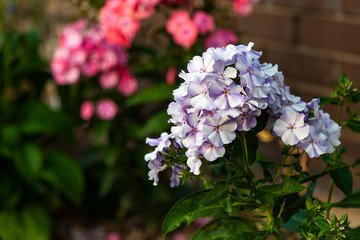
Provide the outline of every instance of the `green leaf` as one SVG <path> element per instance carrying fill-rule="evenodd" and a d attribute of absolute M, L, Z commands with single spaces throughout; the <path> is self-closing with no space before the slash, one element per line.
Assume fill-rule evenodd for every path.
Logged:
<path fill-rule="evenodd" d="M 172 208 L 167 215 L 164 220 L 162 228 L 162 232 L 164 236 L 168 233 L 176 229 L 181 226 L 185 225 L 189 225 L 193 220 L 203 217 L 208 217 L 217 216 L 225 214 L 225 212 L 221 204 L 202 205 L 202 204 L 208 196 L 209 192 L 208 190 L 196 193 L 187 196 L 178 201 Z"/>
<path fill-rule="evenodd" d="M 163 132 L 167 129 L 169 128 L 169 126 L 168 122 L 169 116 L 166 111 L 161 111 L 153 116 L 142 126 L 137 126 L 134 132 L 135 136 L 136 136 L 140 139 L 143 139 L 153 133 L 159 134 Z"/>
<path fill-rule="evenodd" d="M 350 120 L 343 122 L 343 125 L 347 126 L 349 128 L 354 132 L 356 133 L 360 133 L 360 121 L 354 120 L 355 119 L 350 119 Z"/>
<path fill-rule="evenodd" d="M 333 104 L 334 103 L 331 98 L 321 97 L 320 98 L 320 105 L 323 105 L 328 103 Z"/>
<path fill-rule="evenodd" d="M 350 229 L 348 234 L 349 240 L 360 240 L 360 227 L 354 229 Z"/>
<path fill-rule="evenodd" d="M 346 196 L 342 201 L 333 204 L 332 207 L 347 208 L 360 208 L 360 192 L 358 191 L 359 192 L 355 192 L 350 195 Z"/>
<path fill-rule="evenodd" d="M 301 209 L 295 214 L 284 224 L 284 228 L 292 232 L 299 232 L 299 229 L 297 227 L 306 219 L 305 214 L 305 210 Z"/>
<path fill-rule="evenodd" d="M 331 228 L 329 224 L 326 220 L 321 218 L 322 219 L 317 219 L 312 222 L 325 234 L 331 233 Z"/>
<path fill-rule="evenodd" d="M 50 219 L 47 212 L 42 206 L 33 204 L 34 205 L 28 205 L 22 208 L 20 212 L 12 211 L 0 212 L 0 236 L 2 240 L 48 240 L 50 237 L 50 230 L 51 226 Z"/>
<path fill-rule="evenodd" d="M 51 152 L 46 156 L 46 160 L 44 168 L 41 173 L 41 178 L 63 194 L 71 201 L 75 204 L 79 205 L 82 199 L 83 192 L 84 188 L 84 177 L 81 170 L 77 164 L 72 158 L 65 154 L 60 152 Z"/>
<path fill-rule="evenodd" d="M 352 193 L 353 183 L 353 179 L 352 174 L 348 166 L 347 168 L 343 168 L 336 171 L 330 173 L 330 175 L 334 182 L 337 187 L 347 196 L 351 194 Z"/>
<path fill-rule="evenodd" d="M 231 184 L 228 183 L 224 181 L 220 181 L 219 183 L 218 181 L 208 194 L 202 205 L 208 205 L 209 203 L 216 202 L 224 198 L 228 195 L 228 191 L 231 185 Z"/>
<path fill-rule="evenodd" d="M 301 184 L 290 178 L 286 178 L 281 184 L 268 185 L 266 186 L 258 187 L 255 191 L 255 195 L 261 200 L 266 203 L 270 204 L 274 204 L 274 201 L 277 197 L 286 195 L 299 192 L 306 189 L 307 188 L 301 185 Z"/>
<path fill-rule="evenodd" d="M 23 133 L 32 135 L 33 134 L 40 134 L 49 133 L 54 134 L 66 140 L 73 140 L 74 138 L 73 129 L 74 127 L 70 118 L 62 112 L 50 110 L 49 108 L 41 103 L 35 103 L 31 103 L 24 107 L 25 111 L 22 116 L 23 120 L 21 125 L 21 129 Z"/>
<path fill-rule="evenodd" d="M 39 147 L 35 144 L 30 143 L 26 143 L 25 145 L 21 147 L 18 151 L 14 153 L 14 162 L 17 170 L 20 174 L 25 180 L 30 182 L 35 180 L 40 172 L 41 169 L 43 164 L 43 156 L 41 151 Z"/>
<path fill-rule="evenodd" d="M 164 83 L 154 85 L 139 92 L 127 99 L 126 104 L 128 106 L 134 106 L 142 104 L 167 100 L 172 100 L 173 98 L 172 93 L 173 87 L 170 86 Z"/>
<path fill-rule="evenodd" d="M 94 8 L 100 9 L 103 5 L 104 7 L 105 1 L 106 0 L 91 0 L 89 1 L 91 5 L 91 6 L 96 7 Z"/>
<path fill-rule="evenodd" d="M 190 239 L 195 240 L 207 240 L 211 239 L 216 240 L 238 240 L 259 239 L 255 237 L 260 233 L 256 226 L 255 226 L 253 222 L 244 219 L 239 217 L 226 217 L 222 218 L 219 218 L 212 221 L 207 224 L 195 233 L 195 235 Z"/>
<path fill-rule="evenodd" d="M 360 101 L 360 91 L 355 91 L 357 92 L 353 93 L 352 98 L 352 102 L 355 103 L 359 103 Z"/>
<path fill-rule="evenodd" d="M 348 165 L 344 163 L 340 163 L 332 165 L 331 165 L 327 167 L 321 172 L 320 173 L 309 176 L 300 177 L 300 179 L 297 179 L 298 182 L 302 184 L 303 183 L 305 183 L 309 181 L 313 181 L 321 177 L 336 171 L 341 169 L 349 167 L 348 166 Z"/>

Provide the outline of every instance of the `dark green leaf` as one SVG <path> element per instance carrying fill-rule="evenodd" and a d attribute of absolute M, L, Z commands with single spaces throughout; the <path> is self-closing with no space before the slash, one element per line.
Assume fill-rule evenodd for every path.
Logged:
<path fill-rule="evenodd" d="M 330 156 L 326 155 L 322 155 L 323 162 L 326 164 L 330 163 L 331 161 L 332 163 L 332 158 Z"/>
<path fill-rule="evenodd" d="M 193 220 L 203 217 L 207 217 L 218 216 L 224 214 L 225 212 L 221 204 L 214 204 L 203 206 L 202 204 L 207 197 L 210 191 L 203 191 L 201 192 L 195 193 L 185 197 L 180 200 L 174 205 L 165 218 L 163 224 L 162 228 L 162 232 L 164 236 L 168 233 L 176 229 L 181 226 L 185 225 L 189 225 Z"/>
<path fill-rule="evenodd" d="M 347 208 L 360 208 L 360 192 L 355 192 L 346 197 L 341 201 L 332 205 L 332 207 Z"/>
<path fill-rule="evenodd" d="M 335 184 L 344 194 L 348 196 L 349 195 L 352 193 L 353 183 L 353 179 L 352 174 L 348 166 L 347 168 L 343 168 L 338 170 L 331 173 L 330 174 L 330 175 L 333 180 Z"/>
<path fill-rule="evenodd" d="M 173 87 L 170 86 L 164 83 L 160 84 L 154 85 L 139 92 L 134 95 L 127 100 L 126 103 L 127 106 L 133 106 L 148 103 L 167 100 L 172 100 L 173 98 L 172 93 Z"/>
<path fill-rule="evenodd" d="M 320 173 L 309 176 L 306 176 L 306 175 L 297 180 L 300 183 L 305 183 L 309 181 L 313 181 L 321 177 L 336 171 L 340 169 L 347 168 L 348 166 L 347 164 L 343 163 L 339 163 L 337 164 L 331 165 L 327 167 L 321 172 Z"/>
<path fill-rule="evenodd" d="M 290 178 L 286 178 L 281 184 L 277 184 L 264 186 L 257 188 L 255 192 L 256 196 L 265 203 L 274 204 L 274 201 L 277 197 L 286 195 L 299 192 L 306 189 L 307 188 L 301 185 L 301 184 Z"/>
<path fill-rule="evenodd" d="M 299 229 L 297 227 L 306 219 L 305 214 L 305 210 L 301 209 L 303 210 L 300 210 L 295 214 L 284 224 L 284 228 L 292 232 L 299 232 Z"/>
<path fill-rule="evenodd" d="M 105 4 L 105 0 L 90 0 L 90 4 L 94 7 L 98 9 L 99 9 Z"/>
<path fill-rule="evenodd" d="M 349 240 L 360 240 L 360 227 L 354 229 L 350 229 L 348 234 Z"/>
<path fill-rule="evenodd" d="M 352 98 L 352 102 L 355 103 L 359 103 L 360 101 L 360 91 L 355 91 L 357 92 L 353 93 Z"/>
<path fill-rule="evenodd" d="M 61 137 L 66 140 L 71 140 L 74 138 L 73 131 L 73 127 L 71 119 L 63 113 L 61 112 L 51 110 L 47 107 L 41 103 L 31 103 L 25 107 L 26 110 L 23 117 L 23 121 L 21 127 L 22 132 L 26 134 L 39 134 L 50 133 L 55 134 Z"/>
<path fill-rule="evenodd" d="M 324 97 L 320 97 L 320 105 L 323 105 L 329 103 L 333 104 L 333 103 L 332 99 Z"/>
<path fill-rule="evenodd" d="M 221 182 L 217 182 L 213 188 L 210 191 L 207 196 L 202 205 L 207 205 L 211 203 L 217 202 L 222 199 L 226 197 L 228 194 L 229 188 L 232 185 L 224 181 L 219 181 Z"/>
<path fill-rule="evenodd" d="M 322 219 L 317 219 L 312 222 L 324 233 L 327 234 L 331 232 L 331 228 L 329 224 L 326 220 L 321 218 Z"/>
<path fill-rule="evenodd" d="M 350 128 L 353 132 L 358 133 L 360 133 L 360 121 L 354 120 L 355 119 L 350 119 L 350 120 L 343 122 L 343 126 L 344 125 Z"/>
<path fill-rule="evenodd" d="M 34 181 L 37 177 L 40 172 L 41 169 L 43 164 L 43 156 L 39 146 L 36 145 L 31 143 L 28 143 L 23 146 L 16 152 L 14 154 L 14 161 L 17 171 L 23 176 L 25 180 L 30 181 Z"/>
<path fill-rule="evenodd" d="M 137 127 L 134 133 L 138 138 L 143 139 L 153 133 L 159 134 L 165 131 L 169 128 L 169 126 L 168 122 L 169 116 L 166 111 L 161 111 L 150 118 L 143 126 Z"/>
<path fill-rule="evenodd" d="M 256 236 L 260 234 L 256 226 L 251 221 L 238 217 L 226 217 L 222 218 L 219 218 L 212 221 L 207 224 L 195 233 L 191 240 L 207 240 L 211 239 L 216 240 L 240 240 L 257 239 Z"/>
<path fill-rule="evenodd" d="M 56 189 L 65 195 L 69 200 L 78 205 L 81 201 L 84 188 L 84 178 L 82 172 L 77 164 L 72 158 L 67 155 L 63 153 L 57 152 L 52 152 L 46 156 L 46 162 L 44 168 L 41 173 L 41 178 L 50 184 Z"/>
<path fill-rule="evenodd" d="M 2 240 L 48 240 L 50 236 L 50 229 L 51 225 L 49 216 L 43 207 L 39 205 L 28 205 L 21 209 L 19 213 L 14 211 L 0 212 L 0 235 Z"/>

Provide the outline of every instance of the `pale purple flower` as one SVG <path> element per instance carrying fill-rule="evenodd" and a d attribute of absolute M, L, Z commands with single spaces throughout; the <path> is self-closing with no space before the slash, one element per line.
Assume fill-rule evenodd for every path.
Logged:
<path fill-rule="evenodd" d="M 326 132 L 325 130 L 326 138 L 325 144 L 327 147 L 327 153 L 331 153 L 335 151 L 335 147 L 339 146 L 341 143 L 339 140 L 339 139 L 341 135 L 341 128 L 336 122 L 329 118 L 325 124 L 326 126 Z"/>
<path fill-rule="evenodd" d="M 323 154 L 326 153 L 327 148 L 325 145 L 326 136 L 322 133 L 319 133 L 318 129 L 312 126 L 310 126 L 310 131 L 309 136 L 305 138 L 306 139 L 300 141 L 301 144 L 301 148 L 305 150 L 308 154 L 310 158 L 318 157 Z"/>
<path fill-rule="evenodd" d="M 209 90 L 209 95 L 213 98 L 215 99 L 214 104 L 218 109 L 222 110 L 226 110 L 232 108 L 238 107 L 239 106 L 241 107 L 245 99 L 245 96 L 240 92 L 243 92 L 243 89 L 238 85 L 234 83 L 227 85 L 221 82 L 213 82 L 210 87 Z"/>
<path fill-rule="evenodd" d="M 187 119 L 187 123 L 190 128 L 188 129 L 190 130 L 187 135 L 185 139 L 183 139 L 182 144 L 187 148 L 191 148 L 196 146 L 200 146 L 204 140 L 202 131 L 202 126 L 201 122 L 200 125 L 196 115 L 197 114 L 189 114 L 189 115 Z"/>
<path fill-rule="evenodd" d="M 237 119 L 236 117 L 237 126 L 237 130 L 240 131 L 248 131 L 255 127 L 257 123 L 256 116 L 260 116 L 261 112 L 262 111 L 258 110 L 252 111 L 249 107 L 248 105 L 243 105 L 245 106 L 241 108 L 242 113 Z"/>
<path fill-rule="evenodd" d="M 207 84 L 195 83 L 191 83 L 189 86 L 188 90 L 190 95 L 192 96 L 190 102 L 193 107 L 198 109 L 202 109 L 211 110 L 215 107 L 213 105 L 213 101 L 210 97 L 208 92 L 208 88 Z"/>
<path fill-rule="evenodd" d="M 195 72 L 201 72 L 206 73 L 204 72 L 210 73 L 208 72 L 213 72 L 213 66 L 215 62 L 214 58 L 209 53 L 205 52 L 202 55 L 202 57 L 198 56 L 193 57 L 193 59 L 188 63 L 187 68 L 190 73 Z"/>
<path fill-rule="evenodd" d="M 172 174 L 170 180 L 170 185 L 172 188 L 178 186 L 179 186 L 180 182 L 181 174 L 179 174 L 183 171 L 182 166 L 177 164 L 177 165 L 171 167 L 172 169 Z"/>
<path fill-rule="evenodd" d="M 220 157 L 223 157 L 225 153 L 225 148 L 223 147 L 216 147 L 212 144 L 210 143 L 204 142 L 202 146 L 201 145 L 201 150 L 200 150 L 205 158 L 205 159 L 209 161 L 213 161 Z"/>
<path fill-rule="evenodd" d="M 200 173 L 200 168 L 202 164 L 201 160 L 197 157 L 189 157 L 187 161 L 187 165 L 190 169 L 190 172 L 196 175 L 199 175 Z"/>
<path fill-rule="evenodd" d="M 232 83 L 233 81 L 232 79 L 236 78 L 237 74 L 237 70 L 235 68 L 231 67 L 226 67 L 224 62 L 223 61 L 219 61 L 214 64 L 214 70 L 218 75 L 218 79 L 224 83 L 228 85 Z"/>
<path fill-rule="evenodd" d="M 239 58 L 235 65 L 235 68 L 239 70 L 239 75 L 241 80 L 241 84 L 243 87 L 247 87 L 251 88 L 257 86 L 262 86 L 264 82 L 265 73 L 260 70 L 260 66 L 258 60 L 255 60 L 253 55 L 251 54 L 246 54 L 246 55 Z"/>
<path fill-rule="evenodd" d="M 280 137 L 281 137 L 283 142 L 287 145 L 292 145 L 292 146 L 296 144 L 301 140 L 305 138 L 309 135 L 309 125 L 305 123 L 304 124 L 304 119 L 305 115 L 304 114 L 289 110 L 287 110 L 279 117 L 281 118 L 275 121 L 273 128 L 274 132 Z"/>
<path fill-rule="evenodd" d="M 159 156 L 154 160 L 150 160 L 148 164 L 148 167 L 150 170 L 148 174 L 149 178 L 149 180 L 153 180 L 154 181 L 153 185 L 156 186 L 158 185 L 159 179 L 158 174 L 165 169 L 165 166 L 162 165 L 161 157 Z"/>
<path fill-rule="evenodd" d="M 207 118 L 204 123 L 203 128 L 204 136 L 207 137 L 214 146 L 219 147 L 223 146 L 223 144 L 227 144 L 232 142 L 235 139 L 236 135 L 234 131 L 236 130 L 237 126 L 236 122 L 228 117 L 224 117 L 222 118 Z"/>

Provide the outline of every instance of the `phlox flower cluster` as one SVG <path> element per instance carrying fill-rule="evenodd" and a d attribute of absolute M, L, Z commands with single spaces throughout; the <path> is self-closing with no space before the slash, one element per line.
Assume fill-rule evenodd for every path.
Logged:
<path fill-rule="evenodd" d="M 151 16 L 153 12 L 155 7 L 161 0 L 107 0 L 105 6 L 101 9 L 100 14 L 100 24 L 106 38 L 109 42 L 116 43 L 126 48 L 130 47 L 133 40 L 136 34 L 140 27 L 140 20 Z"/>
<path fill-rule="evenodd" d="M 175 125 L 171 128 L 171 134 L 163 133 L 159 139 L 145 139 L 148 144 L 155 147 L 154 151 L 145 155 L 145 160 L 149 162 L 149 178 L 157 185 L 159 172 L 172 165 L 171 163 L 164 164 L 164 159 L 168 158 L 170 149 L 185 148 L 186 162 L 182 166 L 174 165 L 173 174 L 175 179 L 181 177 L 180 169 L 188 168 L 190 172 L 196 175 L 200 173 L 200 167 L 203 161 L 213 161 L 224 156 L 227 145 L 233 142 L 239 132 L 249 131 L 257 125 L 257 117 L 265 112 L 269 113 L 267 128 L 273 133 L 280 137 L 285 144 L 303 149 L 312 157 L 317 157 L 325 153 L 332 153 L 335 147 L 339 145 L 340 127 L 325 113 L 320 108 L 318 99 L 314 99 L 309 103 L 305 103 L 297 96 L 291 94 L 289 87 L 284 84 L 284 75 L 278 71 L 278 66 L 267 63 L 259 63 L 261 52 L 252 50 L 253 42 L 246 45 L 229 45 L 223 48 L 210 48 L 200 56 L 195 56 L 187 65 L 188 72 L 182 71 L 178 76 L 185 81 L 173 92 L 174 102 L 170 103 L 167 112 L 171 117 L 168 121 Z M 176 180 L 171 185 L 176 185 Z"/>
<path fill-rule="evenodd" d="M 214 19 L 211 15 L 203 11 L 198 11 L 194 12 L 192 19 L 190 15 L 187 11 L 175 11 L 168 20 L 166 24 L 166 28 L 167 32 L 171 34 L 175 43 L 188 49 L 196 42 L 199 34 L 202 35 L 211 34 L 205 38 L 204 42 L 205 48 L 212 47 L 223 47 L 231 43 L 235 43 L 239 40 L 235 34 L 228 30 L 219 29 L 214 32 L 215 28 L 215 24 Z"/>
<path fill-rule="evenodd" d="M 90 24 L 84 20 L 80 20 L 72 24 L 67 25 L 61 33 L 59 45 L 55 52 L 51 63 L 51 67 L 55 82 L 59 85 L 77 84 L 82 76 L 90 78 L 98 75 L 99 86 L 104 90 L 115 89 L 121 94 L 125 96 L 132 95 L 138 88 L 137 80 L 130 72 L 127 66 L 128 59 L 128 55 L 124 48 L 119 45 L 110 43 L 105 39 L 100 27 L 98 24 Z M 110 107 L 102 107 L 101 100 L 98 104 L 97 116 L 101 119 L 108 120 L 112 119 L 116 115 L 117 109 L 116 103 L 112 103 L 104 106 L 112 106 Z M 85 101 L 79 115 L 85 120 L 89 120 L 93 114 L 94 111 L 90 101 Z M 113 109 L 104 111 L 100 109 Z M 104 112 L 111 112 L 108 114 Z"/>

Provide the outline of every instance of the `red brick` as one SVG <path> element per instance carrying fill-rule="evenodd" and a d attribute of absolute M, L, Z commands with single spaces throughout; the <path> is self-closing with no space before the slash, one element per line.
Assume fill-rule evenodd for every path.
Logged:
<path fill-rule="evenodd" d="M 275 4 L 287 6 L 299 7 L 306 8 L 318 9 L 327 10 L 331 10 L 331 0 L 268 0 L 268 2 Z"/>
<path fill-rule="evenodd" d="M 342 1 L 341 2 L 341 7 L 343 12 L 348 13 L 356 14 L 360 14 L 360 1 L 358 0 L 344 0 Z"/>
<path fill-rule="evenodd" d="M 237 20 L 236 24 L 230 25 L 229 24 L 229 28 L 233 28 L 236 27 L 236 29 L 245 33 L 246 34 L 250 34 L 262 37 L 265 37 L 277 40 L 286 41 L 293 41 L 293 20 L 291 16 L 285 15 L 280 15 L 264 13 L 255 13 L 245 18 L 241 18 Z"/>
<path fill-rule="evenodd" d="M 261 61 L 265 61 L 280 65 L 279 66 L 279 70 L 283 72 L 285 76 L 290 78 L 312 83 L 313 84 L 324 84 L 330 87 L 331 71 L 332 63 L 330 59 L 319 58 L 315 56 L 311 56 L 303 55 L 299 53 L 289 52 L 274 50 L 266 50 L 264 53 L 264 57 Z"/>
<path fill-rule="evenodd" d="M 356 22 L 345 21 L 330 19 L 324 19 L 313 16 L 305 16 L 300 19 L 299 34 L 300 43 L 319 47 L 326 48 L 360 54 L 360 21 Z"/>

